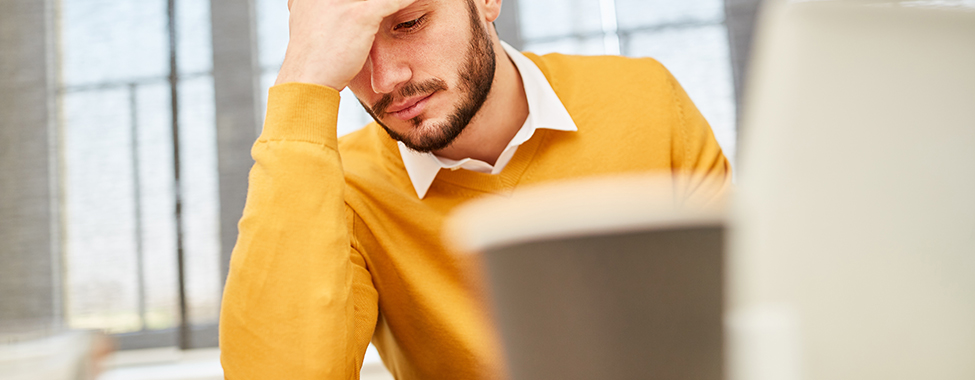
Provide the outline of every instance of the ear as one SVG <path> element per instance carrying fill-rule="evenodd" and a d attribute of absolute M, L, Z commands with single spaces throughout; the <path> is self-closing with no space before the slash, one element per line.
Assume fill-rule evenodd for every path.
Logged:
<path fill-rule="evenodd" d="M 484 16 L 487 23 L 493 22 L 499 17 L 502 4 L 502 0 L 478 0 L 484 7 Z"/>

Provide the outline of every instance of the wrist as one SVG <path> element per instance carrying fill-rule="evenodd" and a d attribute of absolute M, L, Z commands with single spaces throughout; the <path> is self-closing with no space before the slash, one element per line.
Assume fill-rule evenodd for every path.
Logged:
<path fill-rule="evenodd" d="M 338 91 L 342 91 L 347 84 L 333 78 L 321 69 L 329 65 L 322 63 L 308 63 L 298 57 L 290 57 L 286 56 L 274 84 L 276 85 L 293 82 L 319 85 L 329 87 Z"/>
<path fill-rule="evenodd" d="M 333 88 L 312 84 L 293 82 L 276 85 L 270 88 L 268 95 L 267 113 L 265 119 L 265 124 L 261 134 L 261 139 L 268 140 L 281 140 L 304 141 L 319 143 L 324 143 L 335 148 L 337 119 L 340 100 L 339 92 Z"/>
<path fill-rule="evenodd" d="M 306 71 L 290 70 L 283 65 L 274 83 L 274 85 L 289 83 L 301 83 L 318 85 L 328 87 L 337 91 L 341 91 L 347 86 L 334 83 L 328 79 L 324 79 L 319 75 L 311 75 Z"/>

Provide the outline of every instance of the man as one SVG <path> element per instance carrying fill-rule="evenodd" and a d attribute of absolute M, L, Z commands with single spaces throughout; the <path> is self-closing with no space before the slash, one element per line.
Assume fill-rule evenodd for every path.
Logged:
<path fill-rule="evenodd" d="M 657 171 L 679 174 L 673 185 L 684 197 L 708 199 L 719 195 L 712 189 L 728 184 L 729 167 L 706 122 L 668 72 L 653 59 L 523 55 L 500 42 L 492 24 L 500 12 L 501 0 L 291 0 L 291 39 L 276 85 L 270 89 L 266 125 L 252 152 L 256 162 L 251 174 L 249 192 L 225 292 L 220 325 L 222 361 L 227 379 L 344 379 L 357 377 L 367 345 L 372 340 L 390 371 L 399 379 L 451 379 L 504 378 L 504 368 L 474 262 L 443 247 L 440 234 L 445 215 L 462 202 L 481 196 L 506 196 L 524 186 L 559 179 L 618 173 Z M 349 86 L 377 122 L 338 141 L 335 132 L 340 90 Z"/>

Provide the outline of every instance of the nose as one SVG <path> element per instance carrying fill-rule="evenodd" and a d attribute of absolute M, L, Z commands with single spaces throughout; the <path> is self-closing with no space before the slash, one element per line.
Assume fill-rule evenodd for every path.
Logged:
<path fill-rule="evenodd" d="M 399 54 L 394 47 L 382 44 L 379 38 L 372 45 L 368 59 L 368 63 L 371 67 L 371 84 L 373 92 L 381 94 L 392 93 L 398 86 L 407 82 L 411 79 L 412 73 L 404 54 Z"/>

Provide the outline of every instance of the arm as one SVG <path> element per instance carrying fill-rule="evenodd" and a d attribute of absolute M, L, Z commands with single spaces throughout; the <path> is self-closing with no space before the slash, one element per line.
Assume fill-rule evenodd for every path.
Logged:
<path fill-rule="evenodd" d="M 676 140 L 674 144 L 673 171 L 678 177 L 676 190 L 686 201 L 698 204 L 720 204 L 731 186 L 731 168 L 714 136 L 712 129 L 675 78 L 668 72 L 667 77 L 670 84 L 680 123 L 674 136 Z"/>
<path fill-rule="evenodd" d="M 290 0 L 290 42 L 276 85 L 270 90 L 265 128 L 251 151 L 256 162 L 250 174 L 247 202 L 240 224 L 238 241 L 233 252 L 221 310 L 220 331 L 221 360 L 227 379 L 357 379 L 363 355 L 374 330 L 377 316 L 377 295 L 350 230 L 355 215 L 345 206 L 345 181 L 337 146 L 336 127 L 339 93 L 364 66 L 375 35 L 386 18 L 415 0 Z"/>
<path fill-rule="evenodd" d="M 335 89 L 305 84 L 289 83 L 271 88 L 266 126 L 251 152 L 256 162 L 250 174 L 247 204 L 239 225 L 240 235 L 233 253 L 221 311 L 220 332 L 221 361 L 228 379 L 324 379 L 356 377 L 376 321 L 377 297 L 361 256 L 352 244 L 348 226 L 353 216 L 344 203 L 345 184 L 336 143 L 335 129 L 339 95 Z"/>

